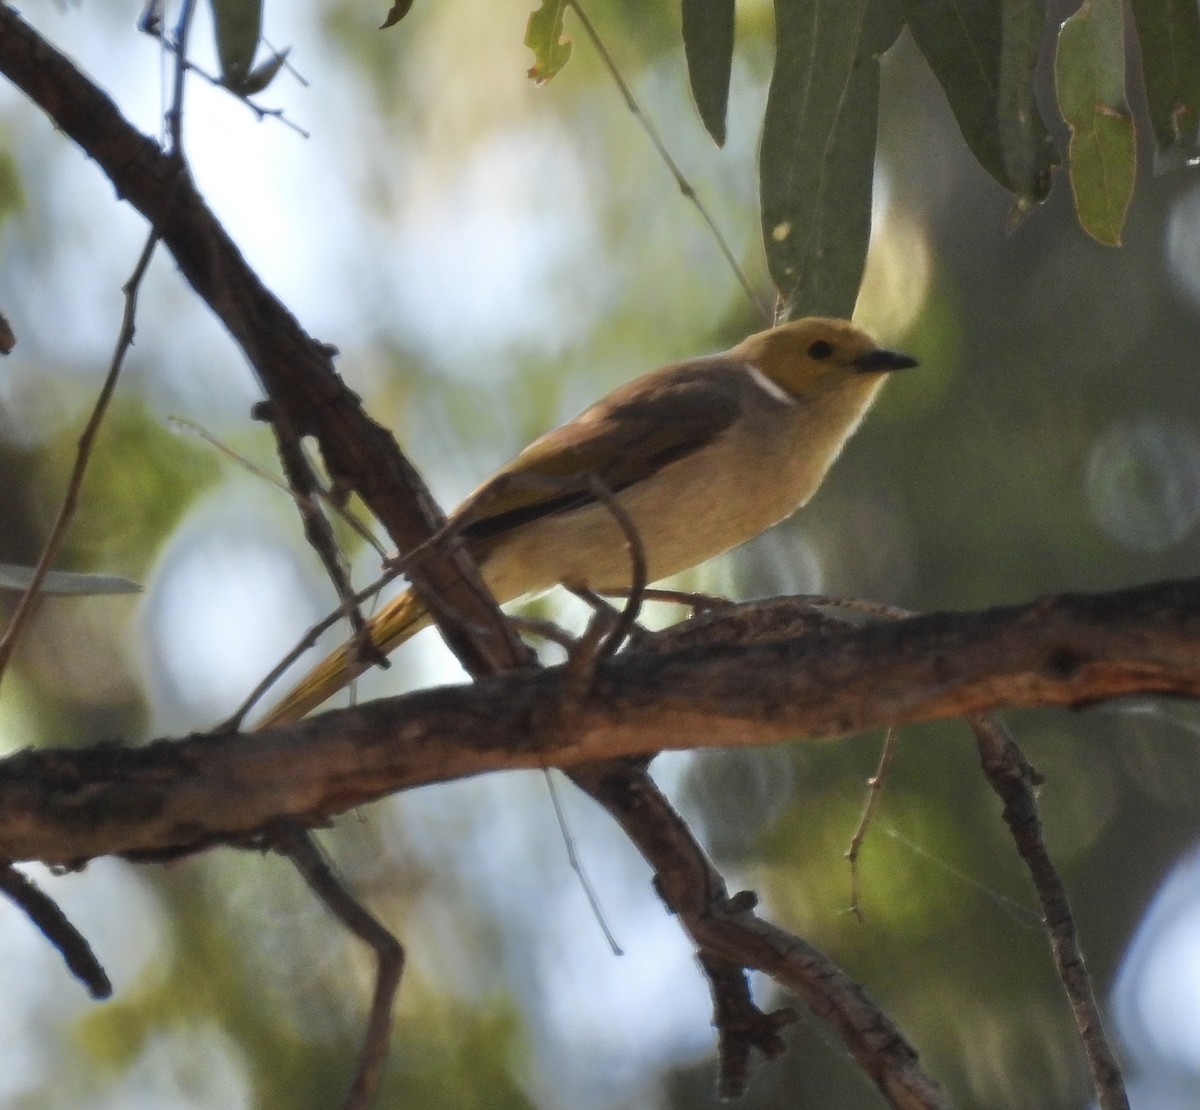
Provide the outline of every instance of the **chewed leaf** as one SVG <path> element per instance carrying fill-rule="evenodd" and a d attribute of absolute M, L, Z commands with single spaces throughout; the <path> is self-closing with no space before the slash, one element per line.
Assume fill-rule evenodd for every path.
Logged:
<path fill-rule="evenodd" d="M 567 0 L 543 0 L 541 6 L 529 16 L 524 43 L 534 52 L 535 60 L 527 75 L 538 84 L 543 84 L 553 78 L 566 64 L 570 56 L 572 47 L 570 39 L 563 34 L 563 20 Z"/>
<path fill-rule="evenodd" d="M 1118 245 L 1136 179 L 1136 142 L 1133 120 L 1125 100 L 1124 18 L 1120 0 L 1087 0 L 1060 28 L 1055 67 L 1056 87 L 1061 111 L 1072 132 L 1069 150 L 1070 177 L 1080 224 L 1088 234 L 1105 245 Z"/>
<path fill-rule="evenodd" d="M 723 146 L 726 135 L 726 115 L 734 46 L 735 16 L 735 0 L 682 0 L 682 33 L 692 94 L 704 125 L 718 146 Z"/>
<path fill-rule="evenodd" d="M 127 578 L 114 575 L 49 571 L 43 582 L 42 592 L 48 594 L 71 595 L 104 595 L 138 593 L 142 588 L 139 584 Z M 32 580 L 33 572 L 31 568 L 0 563 L 0 590 L 24 591 Z"/>

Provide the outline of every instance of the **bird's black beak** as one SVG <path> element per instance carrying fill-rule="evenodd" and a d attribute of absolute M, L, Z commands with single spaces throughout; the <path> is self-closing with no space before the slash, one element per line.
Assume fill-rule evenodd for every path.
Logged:
<path fill-rule="evenodd" d="M 867 353 L 854 361 L 853 365 L 860 371 L 878 373 L 917 367 L 919 362 L 910 356 L 887 349 L 877 349 Z"/>

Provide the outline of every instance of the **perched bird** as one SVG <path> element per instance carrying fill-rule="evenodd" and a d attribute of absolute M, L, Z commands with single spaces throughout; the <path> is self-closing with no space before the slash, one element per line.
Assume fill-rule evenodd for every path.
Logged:
<path fill-rule="evenodd" d="M 747 541 L 794 512 L 812 497 L 843 445 L 858 426 L 889 372 L 918 365 L 912 357 L 878 347 L 870 336 L 843 319 L 806 318 L 754 334 L 726 352 L 670 364 L 623 385 L 563 425 L 536 440 L 475 491 L 450 517 L 496 599 L 502 603 L 560 584 L 600 592 L 630 588 L 632 571 L 626 536 L 596 489 L 597 481 L 629 515 L 643 548 L 650 582 L 691 567 Z M 298 720 L 366 670 L 348 643 L 320 663 L 262 720 L 260 727 Z M 394 599 L 369 622 L 372 640 L 387 654 L 430 622 L 424 603 L 410 591 Z"/>

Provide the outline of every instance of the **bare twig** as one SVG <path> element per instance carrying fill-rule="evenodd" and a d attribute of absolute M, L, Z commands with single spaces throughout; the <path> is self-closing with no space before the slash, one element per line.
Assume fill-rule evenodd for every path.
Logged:
<path fill-rule="evenodd" d="M 579 881 L 592 912 L 613 955 L 621 957 L 624 953 L 609 925 L 598 897 L 577 851 L 574 837 L 569 826 L 555 782 L 550 768 L 544 768 L 544 775 L 548 788 L 559 829 L 566 848 L 570 866 Z"/>
<path fill-rule="evenodd" d="M 0 678 L 1 682 L 16 645 L 30 616 L 46 576 L 54 562 L 76 510 L 83 482 L 95 442 L 117 384 L 126 355 L 133 342 L 138 295 L 139 290 L 159 239 L 157 231 L 151 230 L 132 273 L 123 288 L 125 303 L 122 321 L 109 369 L 79 440 L 74 463 L 59 512 L 34 569 L 33 577 L 0 640 Z"/>
<path fill-rule="evenodd" d="M 310 139 L 310 133 L 287 117 L 281 108 L 267 108 L 230 88 L 222 79 L 211 74 L 185 57 L 180 68 L 196 75 L 213 87 L 225 90 L 246 106 L 261 122 L 267 118 L 274 118 L 304 139 Z M 162 32 L 161 19 L 143 17 L 139 22 L 139 29 L 158 40 L 168 52 L 178 57 L 185 53 L 175 42 L 170 41 Z M 310 83 L 285 61 L 284 66 L 304 87 Z M 152 14 L 153 8 L 148 6 L 146 14 Z"/>
<path fill-rule="evenodd" d="M 340 612 L 349 619 L 354 641 L 353 658 L 363 665 L 385 667 L 389 665 L 385 655 L 374 643 L 368 623 L 355 602 L 348 567 L 338 545 L 329 521 L 318 503 L 319 484 L 297 435 L 284 415 L 267 401 L 256 406 L 255 415 L 267 421 L 273 430 L 281 463 L 291 494 L 304 523 L 305 534 L 309 543 L 318 554 L 340 600 Z"/>
<path fill-rule="evenodd" d="M 2 864 L 0 868 L 0 892 L 21 908 L 52 945 L 59 951 L 71 972 L 82 982 L 93 999 L 106 999 L 113 993 L 110 981 L 86 940 L 70 922 L 57 904 L 29 878 L 10 864 Z"/>
<path fill-rule="evenodd" d="M 1043 912 L 1043 921 L 1058 975 L 1069 1000 L 1101 1110 L 1128 1110 L 1129 1102 L 1119 1064 L 1106 1035 L 1080 945 L 1066 889 L 1045 844 L 1034 787 L 1043 781 L 996 715 L 973 715 L 967 718 L 976 735 L 983 769 L 992 787 L 1004 803 L 1003 814 L 1015 844 L 1027 866 Z"/>
<path fill-rule="evenodd" d="M 182 417 L 172 416 L 166 421 L 172 429 L 198 438 L 250 474 L 291 498 L 292 492 L 288 485 L 241 453 L 233 449 L 201 425 Z M 331 512 L 335 513 L 356 535 L 375 550 L 381 559 L 389 558 L 386 550 L 372 531 L 358 517 L 331 495 L 328 489 L 318 483 L 314 492 Z"/>
<path fill-rule="evenodd" d="M 176 61 L 174 73 L 172 104 L 167 114 L 167 124 L 169 140 L 169 153 L 178 158 L 183 158 L 182 126 L 183 122 L 183 104 L 185 85 L 185 75 L 188 67 L 187 56 L 187 46 L 195 4 L 193 0 L 182 0 L 172 48 Z"/>
<path fill-rule="evenodd" d="M 631 517 L 604 482 L 593 475 L 588 482 L 593 493 L 614 519 L 623 534 L 630 563 L 630 585 L 626 604 L 622 609 L 616 624 L 611 630 L 602 649 L 602 656 L 611 655 L 619 649 L 637 622 L 647 584 L 648 570 L 646 553 L 643 541 Z"/>
<path fill-rule="evenodd" d="M 246 716 L 263 696 L 297 659 L 316 644 L 322 634 L 345 617 L 344 610 L 339 606 L 307 630 L 302 637 L 256 686 L 230 717 L 212 729 L 215 734 L 237 732 Z M 358 606 L 375 597 L 391 581 L 400 574 L 399 570 L 389 570 L 352 596 L 353 605 Z"/>
<path fill-rule="evenodd" d="M 697 612 L 725 607 L 734 604 L 726 598 L 688 591 L 683 591 L 658 587 L 648 588 L 641 590 L 642 601 L 652 601 L 683 606 Z M 624 589 L 607 589 L 603 591 L 603 596 L 620 597 L 628 597 L 632 591 Z"/>
<path fill-rule="evenodd" d="M 864 918 L 861 910 L 858 861 L 862 846 L 881 797 L 883 788 L 894 758 L 898 731 L 894 726 L 889 726 L 885 732 L 884 741 L 876 771 L 868 780 L 868 789 L 861 817 L 845 856 L 849 863 L 851 876 L 850 911 L 857 921 L 862 922 Z"/>
<path fill-rule="evenodd" d="M 313 838 L 296 826 L 275 833 L 273 839 L 278 849 L 291 860 L 310 887 L 344 926 L 368 945 L 376 954 L 377 970 L 372 1003 L 355 1076 L 343 1105 L 343 1110 L 366 1110 L 377 1092 L 388 1050 L 392 1025 L 392 1009 L 405 964 L 404 949 L 397 939 L 360 903 L 346 889 L 338 879 Z"/>

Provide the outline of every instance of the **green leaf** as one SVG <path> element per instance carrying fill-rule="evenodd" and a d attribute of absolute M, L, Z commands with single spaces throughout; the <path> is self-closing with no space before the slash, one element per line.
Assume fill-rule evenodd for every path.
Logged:
<path fill-rule="evenodd" d="M 563 34 L 563 21 L 567 0 L 543 0 L 541 6 L 529 16 L 524 43 L 534 53 L 535 63 L 527 72 L 529 77 L 538 84 L 543 84 L 553 78 L 566 64 L 570 56 L 572 47 L 570 39 Z"/>
<path fill-rule="evenodd" d="M 901 0 L 912 36 L 940 82 L 968 147 L 983 167 L 1017 198 L 1017 217 L 1045 199 L 1049 191 L 1056 154 L 1035 101 L 1034 72 L 1045 21 L 1044 0 Z"/>
<path fill-rule="evenodd" d="M 103 595 L 137 593 L 143 588 L 130 579 L 114 575 L 49 571 L 44 579 L 41 592 L 47 594 L 72 595 Z M 0 590 L 24 591 L 32 580 L 33 572 L 32 568 L 0 563 Z"/>
<path fill-rule="evenodd" d="M 1142 68 L 1152 126 L 1156 142 L 1155 172 L 1177 168 L 1200 156 L 1200 9 L 1195 0 L 1132 0 L 1132 9 L 1141 50 Z"/>
<path fill-rule="evenodd" d="M 388 29 L 401 21 L 410 11 L 414 0 L 395 0 L 390 9 L 380 29 Z"/>
<path fill-rule="evenodd" d="M 222 83 L 236 91 L 249 76 L 261 36 L 262 16 L 262 0 L 210 0 L 212 11 Z"/>
<path fill-rule="evenodd" d="M 1136 177 L 1136 143 L 1133 121 L 1125 100 L 1124 20 L 1121 0 L 1084 0 L 1077 12 L 1063 23 L 1059 35 L 1055 66 L 1056 85 L 1060 109 L 1072 132 L 1069 151 L 1070 176 L 1078 218 L 1085 231 L 1102 244 L 1118 246 Z"/>
<path fill-rule="evenodd" d="M 764 245 L 770 273 L 784 301 L 784 318 L 821 314 L 850 317 L 856 300 L 869 240 L 879 87 L 878 56 L 894 42 L 902 25 L 901 15 L 892 0 L 775 0 L 776 58 L 769 92 L 760 151 L 760 190 Z"/>
<path fill-rule="evenodd" d="M 682 32 L 692 94 L 705 127 L 719 148 L 724 145 L 726 134 L 726 116 L 735 34 L 735 0 L 682 0 Z"/>
<path fill-rule="evenodd" d="M 239 96 L 248 97 L 263 91 L 274 79 L 285 64 L 291 48 L 290 47 L 275 53 L 265 61 L 253 69 L 237 83 L 226 82 L 227 87 Z"/>

